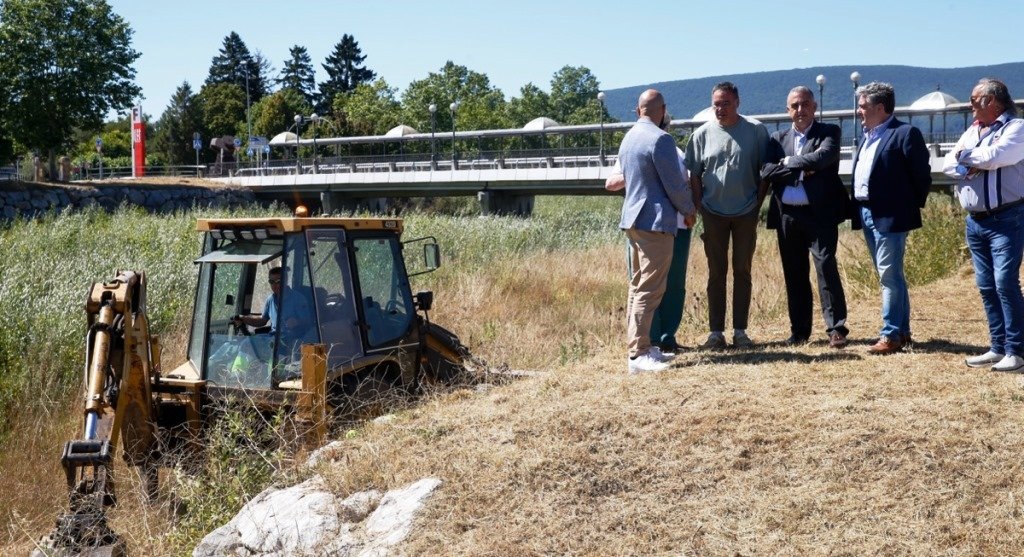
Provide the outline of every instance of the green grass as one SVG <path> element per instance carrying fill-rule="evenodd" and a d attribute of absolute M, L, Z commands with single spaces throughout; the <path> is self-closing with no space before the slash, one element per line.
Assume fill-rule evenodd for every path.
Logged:
<path fill-rule="evenodd" d="M 0 404 L 0 435 L 11 421 L 14 409 L 31 410 L 32 405 L 63 401 L 69 388 L 77 386 L 84 364 L 83 344 L 86 331 L 84 306 L 89 287 L 95 282 L 112 278 L 118 269 L 146 271 L 148 286 L 148 313 L 154 332 L 158 333 L 190 316 L 197 268 L 191 261 L 200 254 L 200 235 L 195 230 L 196 213 L 190 212 L 158 216 L 136 209 L 124 208 L 112 213 L 95 210 L 54 214 L 35 220 L 17 220 L 0 230 L 0 277 L 0 313 L 6 321 L 0 331 Z M 202 215 L 230 216 L 237 213 L 227 211 L 204 211 Z"/>
<path fill-rule="evenodd" d="M 907 282 L 912 287 L 926 284 L 950 275 L 970 259 L 964 237 L 964 213 L 956 206 L 948 195 L 932 194 L 922 214 L 923 227 L 908 233 L 904 265 Z M 875 292 L 879 290 L 877 273 L 863 250 L 864 257 L 844 260 L 847 266 L 847 278 L 858 286 L 867 288 Z"/>

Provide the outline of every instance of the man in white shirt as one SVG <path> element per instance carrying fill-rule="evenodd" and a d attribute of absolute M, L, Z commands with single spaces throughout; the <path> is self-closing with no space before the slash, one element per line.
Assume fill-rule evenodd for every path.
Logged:
<path fill-rule="evenodd" d="M 986 78 L 979 81 L 971 93 L 970 101 L 975 121 L 945 158 L 943 172 L 959 181 L 954 189 L 962 206 L 968 213 L 966 220 L 966 239 L 970 249 L 977 282 L 987 317 L 990 336 L 990 348 L 985 354 L 965 359 L 969 367 L 991 367 L 993 371 L 1016 372 L 1024 370 L 1024 300 L 1019 279 L 1021 263 L 1024 258 L 1024 120 L 1017 117 L 1017 110 L 1005 84 L 997 79 Z"/>

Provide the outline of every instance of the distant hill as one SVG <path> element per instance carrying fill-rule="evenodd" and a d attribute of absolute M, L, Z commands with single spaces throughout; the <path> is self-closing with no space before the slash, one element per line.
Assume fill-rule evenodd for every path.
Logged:
<path fill-rule="evenodd" d="M 642 91 L 653 86 L 664 94 L 673 118 L 686 119 L 709 106 L 712 86 L 722 81 L 731 81 L 739 87 L 741 102 L 740 112 L 747 115 L 785 112 L 785 98 L 789 90 L 796 85 L 806 85 L 819 95 L 815 79 L 820 73 L 827 78 L 824 91 L 824 106 L 826 110 L 853 108 L 853 85 L 848 76 L 855 70 L 861 73 L 860 85 L 873 81 L 890 82 L 895 87 L 897 106 L 905 106 L 937 88 L 966 103 L 975 84 L 980 77 L 994 77 L 1005 81 L 1015 99 L 1024 97 L 1024 61 L 999 65 L 956 68 L 931 68 L 891 65 L 867 66 L 829 66 L 718 76 L 645 84 L 606 91 L 606 100 L 609 114 L 623 121 L 633 120 L 637 98 Z"/>

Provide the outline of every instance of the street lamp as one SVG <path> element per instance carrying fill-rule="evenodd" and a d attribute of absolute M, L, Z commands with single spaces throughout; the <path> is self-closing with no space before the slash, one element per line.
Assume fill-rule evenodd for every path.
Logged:
<path fill-rule="evenodd" d="M 850 76 L 850 79 L 853 85 L 854 97 L 853 122 L 854 154 L 859 149 L 859 143 L 860 131 L 858 128 L 858 116 L 857 111 L 858 100 L 857 91 L 861 74 L 857 71 L 853 71 Z"/>
<path fill-rule="evenodd" d="M 600 119 L 599 160 L 601 165 L 603 166 L 605 157 L 603 141 L 604 137 L 603 125 L 604 103 L 606 97 L 605 92 L 601 91 L 596 95 L 600 105 Z"/>
<path fill-rule="evenodd" d="M 436 104 L 432 102 L 428 107 L 430 113 L 431 127 L 431 168 L 432 170 L 436 169 L 436 145 L 435 141 L 436 121 L 436 112 L 437 108 Z"/>
<path fill-rule="evenodd" d="M 301 173 L 301 166 L 299 154 L 299 140 L 300 126 L 303 121 L 303 116 L 296 114 L 293 119 L 295 123 L 296 149 L 296 173 L 297 175 Z"/>
<path fill-rule="evenodd" d="M 320 116 L 315 113 L 311 113 L 310 119 L 313 123 L 313 146 L 314 150 L 313 155 L 313 173 L 316 174 L 318 173 L 318 162 L 317 139 L 317 125 L 320 120 Z"/>
<path fill-rule="evenodd" d="M 824 103 L 823 94 L 823 89 L 826 82 L 826 78 L 823 74 L 819 74 L 815 80 L 819 87 L 819 121 L 821 121 L 823 114 Z"/>
<path fill-rule="evenodd" d="M 455 139 L 456 133 L 456 112 L 460 105 L 459 101 L 455 100 L 449 105 L 452 121 L 452 169 L 456 170 L 457 160 Z"/>
<path fill-rule="evenodd" d="M 245 73 L 246 85 L 246 107 L 247 129 L 248 136 L 247 141 L 247 148 L 251 142 L 252 136 L 252 132 L 250 112 L 250 97 L 249 74 L 247 65 L 243 65 L 242 67 Z"/>

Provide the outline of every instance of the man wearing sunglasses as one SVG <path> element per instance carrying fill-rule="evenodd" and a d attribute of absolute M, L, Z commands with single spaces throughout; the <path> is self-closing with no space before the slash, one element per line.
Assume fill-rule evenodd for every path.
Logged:
<path fill-rule="evenodd" d="M 977 282 L 988 321 L 990 336 L 990 349 L 984 354 L 966 359 L 966 365 L 977 368 L 990 366 L 993 371 L 1016 372 L 1024 371 L 1024 295 L 1021 291 L 1019 276 L 1024 250 L 1024 120 L 1017 117 L 1017 109 L 1004 82 L 984 77 L 973 89 L 970 100 L 975 121 L 944 159 L 943 172 L 958 180 L 955 191 L 961 205 L 968 213 L 966 220 L 966 240 L 970 249 Z"/>
<path fill-rule="evenodd" d="M 309 325 L 310 310 L 305 298 L 282 284 L 282 267 L 272 267 L 268 273 L 268 281 L 272 292 L 265 301 L 262 313 L 258 315 L 244 315 L 235 317 L 235 322 L 240 322 L 253 327 L 270 326 L 269 334 L 275 334 L 279 324 L 285 333 L 294 333 L 303 329 Z M 281 312 L 281 303 L 282 293 L 287 289 L 288 303 L 283 307 L 285 311 Z M 282 315 L 279 323 L 279 313 Z"/>

